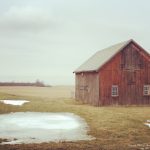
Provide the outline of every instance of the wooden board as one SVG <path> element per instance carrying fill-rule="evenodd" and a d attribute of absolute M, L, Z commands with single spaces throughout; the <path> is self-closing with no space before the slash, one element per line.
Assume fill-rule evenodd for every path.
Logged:
<path fill-rule="evenodd" d="M 99 73 L 100 83 L 100 91 L 99 89 L 100 95 L 100 101 L 101 105 L 109 105 L 124 104 L 128 105 L 133 104 L 150 104 L 150 96 L 144 96 L 143 93 L 143 86 L 149 84 L 150 84 L 150 63 L 147 58 L 142 56 L 145 54 L 141 55 L 142 52 L 145 53 L 135 45 L 132 43 L 119 53 L 110 61 L 101 68 Z M 111 94 L 111 86 L 113 85 L 118 85 L 119 89 L 119 96 L 117 97 L 112 97 Z"/>

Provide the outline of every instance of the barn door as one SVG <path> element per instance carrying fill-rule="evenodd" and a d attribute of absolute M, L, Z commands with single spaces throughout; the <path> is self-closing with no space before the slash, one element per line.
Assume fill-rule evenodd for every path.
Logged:
<path fill-rule="evenodd" d="M 126 92 L 127 103 L 130 104 L 134 103 L 135 100 L 136 102 L 136 72 L 131 70 L 128 70 L 127 73 L 127 94 Z"/>

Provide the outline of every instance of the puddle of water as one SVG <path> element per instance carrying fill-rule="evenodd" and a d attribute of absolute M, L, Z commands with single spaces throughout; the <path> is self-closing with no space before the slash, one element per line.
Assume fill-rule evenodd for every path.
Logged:
<path fill-rule="evenodd" d="M 1 144 L 11 144 L 32 143 L 36 143 L 47 142 L 54 141 L 52 142 L 65 141 L 71 141 L 86 140 L 90 140 L 95 139 L 91 136 L 87 135 L 88 127 L 88 126 L 84 120 L 78 116 L 71 113 L 50 113 L 30 112 L 15 112 L 17 113 L 4 114 L 0 115 L 0 122 L 1 120 L 0 127 L 0 138 L 8 139 L 10 141 L 8 142 L 4 142 Z"/>
<path fill-rule="evenodd" d="M 24 100 L 0 100 L 0 102 L 4 103 L 5 104 L 16 105 L 20 106 L 24 104 L 24 103 L 28 103 L 30 101 Z"/>

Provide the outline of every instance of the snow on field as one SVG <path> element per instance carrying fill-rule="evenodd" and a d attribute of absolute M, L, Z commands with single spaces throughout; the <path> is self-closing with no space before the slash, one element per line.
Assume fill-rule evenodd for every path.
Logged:
<path fill-rule="evenodd" d="M 150 127 L 150 120 L 146 120 L 148 121 L 144 124 Z"/>
<path fill-rule="evenodd" d="M 68 141 L 87 140 L 91 140 L 94 138 L 88 135 L 87 136 L 88 127 L 86 123 L 83 119 L 78 116 L 71 113 L 50 113 L 30 112 L 15 112 L 17 113 L 4 114 L 0 115 L 0 122 L 1 120 L 0 127 L 0 138 L 5 138 L 9 140 L 9 142 L 4 142 L 1 144 L 11 144 L 32 143 L 37 143 L 55 141 L 53 142 L 64 141 Z"/>
<path fill-rule="evenodd" d="M 146 123 L 144 124 L 150 127 L 150 123 Z"/>
<path fill-rule="evenodd" d="M 16 105 L 20 106 L 24 104 L 25 103 L 30 102 L 26 100 L 0 100 L 0 102 L 4 103 L 5 104 Z"/>

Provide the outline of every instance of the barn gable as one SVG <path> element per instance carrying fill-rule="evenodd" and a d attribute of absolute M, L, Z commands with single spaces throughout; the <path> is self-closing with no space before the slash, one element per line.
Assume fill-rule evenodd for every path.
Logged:
<path fill-rule="evenodd" d="M 142 56 L 143 55 L 146 59 L 148 59 L 149 62 L 150 60 L 150 56 L 148 52 L 147 52 L 139 45 L 133 40 L 132 39 L 124 42 L 123 42 L 114 45 L 99 51 L 96 53 L 91 57 L 84 63 L 78 68 L 74 71 L 74 73 L 85 72 L 89 72 L 98 71 L 102 66 L 113 58 L 116 54 L 122 50 L 132 42 L 133 43 L 138 47 L 144 51 L 140 52 Z"/>

